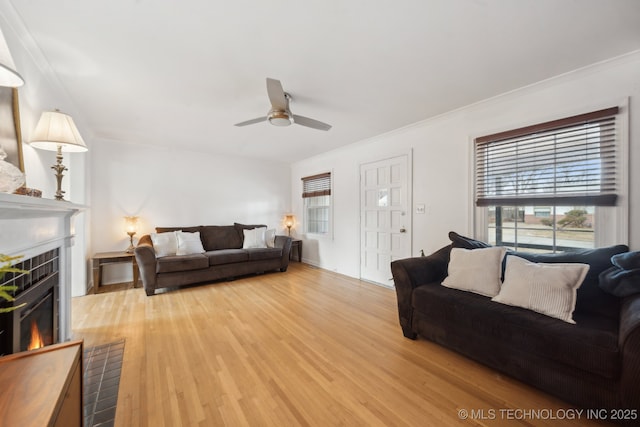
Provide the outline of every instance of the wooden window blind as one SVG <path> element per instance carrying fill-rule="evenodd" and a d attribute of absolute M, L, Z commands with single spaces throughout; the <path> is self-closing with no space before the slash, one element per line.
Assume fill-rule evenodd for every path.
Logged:
<path fill-rule="evenodd" d="M 303 184 L 303 192 L 302 197 L 306 198 L 329 195 L 331 194 L 331 173 L 324 173 L 302 178 Z"/>
<path fill-rule="evenodd" d="M 616 116 L 619 107 L 606 109 L 478 138 L 475 141 L 475 186 L 477 206 L 494 206 L 552 205 L 615 206 L 617 195 L 617 161 Z"/>

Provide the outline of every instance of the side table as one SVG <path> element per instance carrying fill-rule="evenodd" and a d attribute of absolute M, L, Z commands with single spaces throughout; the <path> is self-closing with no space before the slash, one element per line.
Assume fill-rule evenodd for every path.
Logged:
<path fill-rule="evenodd" d="M 92 257 L 93 281 L 96 293 L 100 290 L 102 275 L 102 267 L 105 265 L 117 263 L 131 263 L 133 272 L 133 284 L 134 288 L 138 288 L 139 275 L 139 271 L 135 256 L 133 253 L 121 252 L 103 252 L 97 253 Z"/>
<path fill-rule="evenodd" d="M 290 255 L 290 261 L 292 258 L 294 248 L 296 248 L 297 261 L 301 263 L 302 257 L 302 247 L 303 241 L 299 239 L 292 239 Z"/>
<path fill-rule="evenodd" d="M 3 386 L 0 392 L 0 400 L 2 404 L 2 426 L 51 426 L 82 427 L 83 423 L 83 341 L 79 340 L 50 345 L 37 349 L 8 355 L 0 358 L 0 376 Z"/>

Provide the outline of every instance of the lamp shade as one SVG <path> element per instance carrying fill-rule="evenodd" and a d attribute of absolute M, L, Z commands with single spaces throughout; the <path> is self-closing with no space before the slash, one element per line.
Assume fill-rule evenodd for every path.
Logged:
<path fill-rule="evenodd" d="M 12 57 L 2 32 L 0 29 L 0 86 L 11 87 L 19 87 L 24 84 L 24 80 L 17 71 Z"/>
<path fill-rule="evenodd" d="M 293 215 L 286 215 L 285 218 L 284 222 L 286 227 L 291 228 L 294 224 L 295 220 Z"/>
<path fill-rule="evenodd" d="M 43 112 L 38 122 L 32 139 L 30 145 L 36 148 L 47 150 L 56 151 L 59 147 L 66 152 L 83 152 L 88 150 L 71 116 L 57 111 Z"/>
<path fill-rule="evenodd" d="M 137 231 L 138 216 L 126 216 L 124 217 L 125 221 L 125 232 L 135 234 Z"/>

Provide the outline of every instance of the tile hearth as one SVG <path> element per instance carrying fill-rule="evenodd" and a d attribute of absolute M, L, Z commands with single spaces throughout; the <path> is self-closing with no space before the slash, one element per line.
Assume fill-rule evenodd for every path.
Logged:
<path fill-rule="evenodd" d="M 116 408 L 125 341 L 123 338 L 122 340 L 86 349 L 84 353 L 84 407 L 83 411 L 85 427 L 105 427 L 114 425 L 116 412 Z"/>

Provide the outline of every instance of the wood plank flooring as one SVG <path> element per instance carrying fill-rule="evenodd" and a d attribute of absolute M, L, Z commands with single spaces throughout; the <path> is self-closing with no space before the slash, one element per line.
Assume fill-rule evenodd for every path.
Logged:
<path fill-rule="evenodd" d="M 126 338 L 116 418 L 116 426 L 529 426 L 593 426 L 602 424 L 570 412 L 570 405 L 422 339 L 412 341 L 404 338 L 398 323 L 395 291 L 302 264 L 292 262 L 287 273 L 272 273 L 208 285 L 179 289 L 149 297 L 139 288 L 73 298 L 73 338 L 84 338 L 86 346 L 94 346 Z M 541 412 L 518 412 L 537 409 Z"/>

